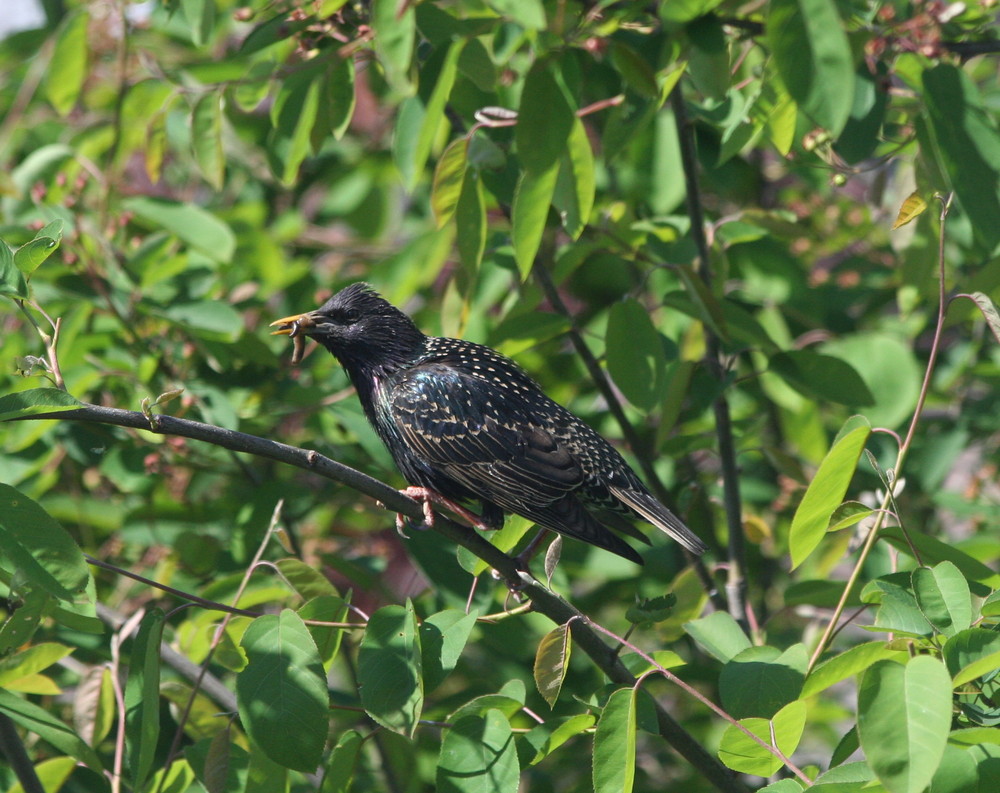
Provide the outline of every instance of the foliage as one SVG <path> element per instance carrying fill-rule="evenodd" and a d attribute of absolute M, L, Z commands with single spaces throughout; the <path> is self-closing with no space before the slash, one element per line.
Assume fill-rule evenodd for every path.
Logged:
<path fill-rule="evenodd" d="M 675 0 L 644 4 L 513 0 L 158 2 L 47 2 L 47 25 L 0 41 L 0 296 L 3 333 L 0 462 L 0 753 L 0 789 L 182 791 L 746 790 L 961 791 L 996 790 L 1000 760 L 1000 584 L 995 475 L 998 443 L 1000 156 L 994 3 Z M 420 508 L 350 469 L 402 484 L 331 357 L 309 349 L 300 367 L 266 325 L 357 279 L 369 280 L 430 332 L 479 340 L 517 357 L 549 393 L 612 438 L 624 438 L 635 467 L 711 546 L 707 563 L 691 566 L 665 538 L 654 536 L 643 567 L 568 541 L 515 599 L 487 570 L 514 577 L 511 561 L 450 521 L 402 538 L 373 498 L 415 516 Z M 489 541 L 515 551 L 530 528 L 515 517 Z M 233 432 L 265 437 L 321 453 L 318 457 Z"/>

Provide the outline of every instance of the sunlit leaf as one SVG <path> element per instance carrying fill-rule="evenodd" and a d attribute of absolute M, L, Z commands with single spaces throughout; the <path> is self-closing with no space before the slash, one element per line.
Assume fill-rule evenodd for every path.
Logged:
<path fill-rule="evenodd" d="M 951 680 L 943 663 L 934 657 L 924 655 L 913 658 L 905 665 L 886 661 L 878 662 L 863 674 L 858 693 L 858 726 L 861 746 L 875 774 L 891 793 L 919 793 L 924 790 L 935 773 L 944 751 L 951 724 Z"/>
<path fill-rule="evenodd" d="M 807 558 L 821 541 L 829 526 L 830 518 L 841 503 L 857 466 L 858 460 L 871 431 L 870 427 L 866 423 L 851 430 L 837 441 L 827 454 L 806 491 L 793 517 L 789 538 L 789 542 L 793 566 L 797 567 Z"/>
<path fill-rule="evenodd" d="M 906 198 L 901 206 L 896 219 L 891 229 L 895 230 L 909 223 L 915 219 L 926 210 L 928 205 L 918 191 L 915 191 Z"/>

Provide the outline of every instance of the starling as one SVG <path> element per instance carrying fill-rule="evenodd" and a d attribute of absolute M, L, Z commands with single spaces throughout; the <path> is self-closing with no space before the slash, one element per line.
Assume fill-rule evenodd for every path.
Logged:
<path fill-rule="evenodd" d="M 427 517 L 431 500 L 442 502 L 455 512 L 456 502 L 481 501 L 482 511 L 477 523 L 485 528 L 500 528 L 505 512 L 519 514 L 543 527 L 599 547 L 641 564 L 641 556 L 607 527 L 648 542 L 631 522 L 638 518 L 646 520 L 698 555 L 706 549 L 704 543 L 650 493 L 618 452 L 588 425 L 546 396 L 539 387 L 516 363 L 485 346 L 457 339 L 424 335 L 411 319 L 362 282 L 339 291 L 315 311 L 277 320 L 275 333 L 292 337 L 300 354 L 302 335 L 315 339 L 339 360 L 351 379 L 367 417 L 411 487 L 405 492 L 423 500 Z"/>

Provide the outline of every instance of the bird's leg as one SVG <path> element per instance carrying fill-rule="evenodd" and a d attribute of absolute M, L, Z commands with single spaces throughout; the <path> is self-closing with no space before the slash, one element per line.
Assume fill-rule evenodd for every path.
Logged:
<path fill-rule="evenodd" d="M 424 516 L 424 528 L 433 528 L 435 518 L 433 508 L 434 503 L 441 506 L 462 518 L 476 529 L 485 530 L 496 527 L 485 521 L 479 516 L 430 488 L 412 486 L 400 491 L 401 493 L 422 503 Z M 396 520 L 397 530 L 401 531 L 405 523 L 402 515 L 397 513 Z"/>
<path fill-rule="evenodd" d="M 543 541 L 549 533 L 549 529 L 541 529 L 529 543 L 522 552 L 515 557 L 518 568 L 527 571 L 529 570 L 529 563 L 538 552 L 542 546 Z"/>

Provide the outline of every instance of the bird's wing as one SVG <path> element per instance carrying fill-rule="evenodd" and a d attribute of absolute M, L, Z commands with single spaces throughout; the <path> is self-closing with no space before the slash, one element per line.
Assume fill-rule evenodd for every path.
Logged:
<path fill-rule="evenodd" d="M 565 446 L 536 422 L 525 404 L 515 395 L 501 393 L 488 382 L 445 364 L 429 363 L 411 368 L 393 387 L 390 404 L 391 415 L 409 452 L 430 466 L 442 470 L 474 491 L 513 511 L 524 512 L 510 503 L 512 493 L 517 502 L 541 507 L 562 498 L 582 483 L 584 474 L 578 462 Z"/>
<path fill-rule="evenodd" d="M 408 452 L 426 466 L 443 473 L 476 495 L 552 530 L 608 550 L 641 565 L 642 561 L 636 551 L 597 521 L 577 495 L 587 476 L 571 445 L 550 430 L 536 403 L 524 398 L 518 389 L 505 390 L 485 379 L 443 363 L 428 363 L 411 368 L 394 384 L 389 403 L 391 416 Z"/>

